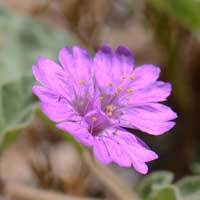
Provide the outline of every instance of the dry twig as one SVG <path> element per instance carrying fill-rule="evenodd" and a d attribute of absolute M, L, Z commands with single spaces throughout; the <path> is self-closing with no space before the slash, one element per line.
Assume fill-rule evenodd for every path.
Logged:
<path fill-rule="evenodd" d="M 27 186 L 20 184 L 12 183 L 14 182 L 5 181 L 4 184 L 4 192 L 5 196 L 10 197 L 8 198 L 13 198 L 17 200 L 101 200 L 97 198 L 81 197 L 77 197 L 65 194 L 44 190 L 39 189 L 28 186 Z"/>

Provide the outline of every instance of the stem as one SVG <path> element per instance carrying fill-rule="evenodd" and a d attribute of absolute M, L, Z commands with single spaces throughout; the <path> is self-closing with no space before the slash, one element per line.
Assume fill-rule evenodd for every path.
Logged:
<path fill-rule="evenodd" d="M 90 153 L 85 151 L 85 152 L 82 153 L 82 156 L 83 160 L 91 172 L 105 187 L 109 191 L 114 195 L 116 199 L 123 200 L 136 200 L 138 199 L 136 195 L 131 189 L 124 186 L 120 179 L 107 167 L 105 165 L 101 165 L 100 163 L 93 159 L 92 158 Z"/>

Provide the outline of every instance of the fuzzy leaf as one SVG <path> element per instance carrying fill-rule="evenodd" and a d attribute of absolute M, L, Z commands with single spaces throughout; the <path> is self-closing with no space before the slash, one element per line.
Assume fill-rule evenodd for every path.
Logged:
<path fill-rule="evenodd" d="M 154 192 L 151 198 L 151 200 L 179 200 L 180 198 L 179 199 L 179 194 L 177 188 L 173 186 L 162 186 L 164 187 L 160 187 L 154 190 Z"/>
<path fill-rule="evenodd" d="M 159 186 L 164 186 L 170 184 L 173 180 L 173 174 L 170 172 L 165 171 L 161 171 L 159 172 L 155 172 L 146 177 L 142 182 L 139 188 L 139 195 L 141 198 L 146 200 L 147 199 L 149 200 L 149 198 L 152 194 L 154 189 Z"/>
<path fill-rule="evenodd" d="M 66 42 L 66 38 L 70 40 L 70 37 L 64 32 L 56 30 L 44 24 L 35 21 L 27 17 L 20 16 L 6 10 L 0 8 L 0 36 L 1 34 L 0 69 L 0 151 L 4 149 L 14 140 L 21 131 L 29 122 L 37 106 L 37 100 L 35 96 L 33 96 L 31 88 L 34 82 L 31 70 L 31 65 L 35 62 L 37 57 L 42 56 L 52 58 L 56 58 L 59 48 L 63 47 L 63 45 L 69 45 L 72 43 Z"/>
<path fill-rule="evenodd" d="M 184 200 L 199 200 L 200 198 L 200 176 L 189 176 L 191 177 L 186 177 L 177 182 L 176 185 L 179 188 L 180 192 L 180 193 Z"/>

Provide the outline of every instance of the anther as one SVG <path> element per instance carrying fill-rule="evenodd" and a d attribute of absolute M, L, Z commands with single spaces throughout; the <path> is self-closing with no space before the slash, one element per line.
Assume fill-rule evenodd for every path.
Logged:
<path fill-rule="evenodd" d="M 134 80 L 136 78 L 134 76 L 130 76 L 130 80 Z"/>
<path fill-rule="evenodd" d="M 106 106 L 106 108 L 107 110 L 112 112 L 113 111 L 113 107 L 110 105 Z"/>
<path fill-rule="evenodd" d="M 109 86 L 113 86 L 113 83 L 111 82 L 108 83 Z"/>
<path fill-rule="evenodd" d="M 83 80 L 79 80 L 79 84 L 82 85 L 86 84 L 85 83 L 85 81 Z"/>
<path fill-rule="evenodd" d="M 117 89 L 119 91 L 121 91 L 123 87 L 122 85 L 119 85 Z"/>
<path fill-rule="evenodd" d="M 86 84 L 85 83 L 85 81 L 83 80 L 79 80 L 79 84 L 82 85 Z"/>
<path fill-rule="evenodd" d="M 101 95 L 99 98 L 99 101 L 103 101 L 104 99 L 103 95 L 102 97 Z"/>
<path fill-rule="evenodd" d="M 107 114 L 110 118 L 111 117 L 113 113 L 112 112 L 108 112 Z"/>
<path fill-rule="evenodd" d="M 122 77 L 123 81 L 124 80 L 127 78 L 124 74 Z"/>
<path fill-rule="evenodd" d="M 92 121 L 95 121 L 93 122 L 97 121 L 97 117 L 92 117 Z"/>
<path fill-rule="evenodd" d="M 133 91 L 133 89 L 129 88 L 130 89 L 126 89 L 127 94 L 128 93 L 132 93 Z"/>

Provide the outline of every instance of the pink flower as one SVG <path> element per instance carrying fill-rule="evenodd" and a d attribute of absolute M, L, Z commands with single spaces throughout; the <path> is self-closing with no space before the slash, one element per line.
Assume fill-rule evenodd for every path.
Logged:
<path fill-rule="evenodd" d="M 171 129 L 175 124 L 172 120 L 178 116 L 168 107 L 159 103 L 166 100 L 171 91 L 171 84 L 157 80 L 161 69 L 152 65 L 144 65 L 134 68 L 134 60 L 131 51 L 123 46 L 119 46 L 114 53 L 109 46 L 104 46 L 98 51 L 93 59 L 88 55 L 87 51 L 76 46 L 60 49 L 59 56 L 60 65 L 48 59 L 43 58 L 39 58 L 37 66 L 33 66 L 33 73 L 36 79 L 43 86 L 33 86 L 33 93 L 38 96 L 41 102 L 41 109 L 51 120 L 57 123 L 57 127 L 69 133 L 78 141 L 88 147 L 93 148 L 94 154 L 98 160 L 105 164 L 114 162 L 123 167 L 129 167 L 133 166 L 138 172 L 145 174 L 149 171 L 146 163 L 158 158 L 157 154 L 148 148 L 146 144 L 134 135 L 128 132 L 125 128 L 137 129 L 153 135 L 160 135 Z"/>

